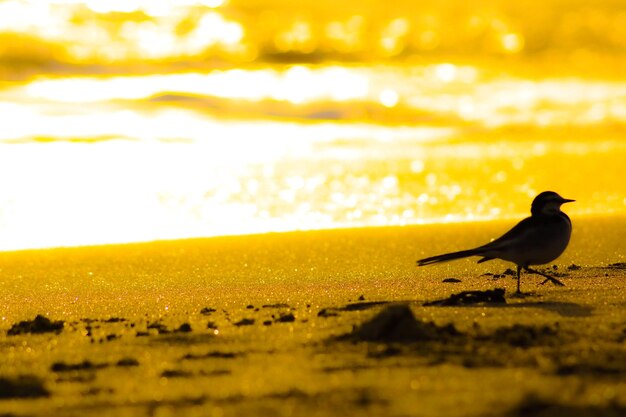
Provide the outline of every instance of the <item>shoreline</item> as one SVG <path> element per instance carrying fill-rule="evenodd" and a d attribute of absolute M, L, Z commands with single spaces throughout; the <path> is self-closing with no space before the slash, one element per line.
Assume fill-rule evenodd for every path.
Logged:
<path fill-rule="evenodd" d="M 80 244 L 61 246 L 28 247 L 15 249 L 6 249 L 0 250 L 0 255 L 24 252 L 89 249 L 112 247 L 125 247 L 165 243 L 186 242 L 199 242 L 217 239 L 228 239 L 284 236 L 296 234 L 372 231 L 379 230 L 408 229 L 431 228 L 445 228 L 458 227 L 460 231 L 467 226 L 471 227 L 475 225 L 488 225 L 488 227 L 496 227 L 501 226 L 503 231 L 511 227 L 522 219 L 524 215 L 507 218 L 489 219 L 478 219 L 471 221 L 464 221 L 411 223 L 399 225 L 389 225 L 353 226 L 313 229 L 259 232 L 234 234 L 199 236 L 130 241 L 126 242 L 98 243 L 82 245 Z M 626 223 L 626 214 L 619 213 L 610 215 L 592 214 L 575 215 L 574 221 L 610 223 L 614 222 Z"/>

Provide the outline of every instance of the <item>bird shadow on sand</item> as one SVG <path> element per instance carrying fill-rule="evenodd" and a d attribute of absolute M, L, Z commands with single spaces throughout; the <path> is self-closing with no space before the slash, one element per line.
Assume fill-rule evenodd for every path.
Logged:
<path fill-rule="evenodd" d="M 593 312 L 593 308 L 589 306 L 579 304 L 571 302 L 551 301 L 527 301 L 512 304 L 504 303 L 486 303 L 462 305 L 457 305 L 454 307 L 477 307 L 500 308 L 539 308 L 559 315 L 563 317 L 590 317 Z"/>
<path fill-rule="evenodd" d="M 593 307 L 592 307 L 571 302 L 551 301 L 528 301 L 524 302 L 511 304 L 505 304 L 496 306 L 491 304 L 490 307 L 511 308 L 539 308 L 559 315 L 565 317 L 588 317 L 592 315 L 593 311 Z"/>
<path fill-rule="evenodd" d="M 423 306 L 430 307 L 434 306 L 439 307 L 478 307 L 501 308 L 539 308 L 554 313 L 564 317 L 588 317 L 592 315 L 593 309 L 592 307 L 572 302 L 554 301 L 532 301 L 528 300 L 519 302 L 508 303 L 516 296 L 505 298 L 505 290 L 501 288 L 497 288 L 493 290 L 479 291 L 466 291 L 456 294 L 452 294 L 448 297 L 443 299 L 425 302 Z M 524 297 L 532 296 L 532 294 L 525 294 Z"/>
<path fill-rule="evenodd" d="M 593 307 L 572 302 L 562 301 L 529 300 L 525 297 L 535 298 L 541 297 L 533 293 L 526 293 L 521 296 L 511 295 L 505 297 L 506 291 L 503 287 L 490 290 L 483 290 L 465 291 L 451 294 L 446 298 L 421 302 L 414 300 L 373 301 L 350 303 L 343 306 L 328 307 L 321 309 L 318 313 L 318 317 L 324 317 L 337 316 L 344 312 L 362 311 L 384 306 L 399 304 L 404 304 L 422 307 L 459 307 L 519 308 L 539 308 L 559 315 L 563 317 L 590 317 L 594 311 Z"/>
<path fill-rule="evenodd" d="M 559 315 L 563 317 L 590 317 L 593 312 L 593 308 L 591 307 L 570 302 L 564 302 L 554 301 L 546 302 L 542 301 L 532 302 L 525 302 L 510 304 L 503 303 L 493 304 L 486 304 L 458 305 L 454 307 L 458 307 L 466 308 L 477 307 L 500 308 L 539 308 Z"/>

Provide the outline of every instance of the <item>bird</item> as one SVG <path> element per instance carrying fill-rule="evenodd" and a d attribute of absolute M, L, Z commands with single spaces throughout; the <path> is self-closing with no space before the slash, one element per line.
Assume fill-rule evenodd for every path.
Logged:
<path fill-rule="evenodd" d="M 544 273 L 530 268 L 530 266 L 546 264 L 558 258 L 566 249 L 570 240 L 572 229 L 571 219 L 561 210 L 561 205 L 575 200 L 564 198 L 554 191 L 544 191 L 537 195 L 531 203 L 531 216 L 522 220 L 502 236 L 484 245 L 471 249 L 438 255 L 416 261 L 418 266 L 422 266 L 474 256 L 481 256 L 479 263 L 495 259 L 500 259 L 514 263 L 517 267 L 517 294 L 521 296 L 520 285 L 520 277 L 522 269 L 526 272 L 540 275 L 547 278 L 540 284 L 544 284 L 549 281 L 556 285 L 565 286 L 561 281 Z"/>

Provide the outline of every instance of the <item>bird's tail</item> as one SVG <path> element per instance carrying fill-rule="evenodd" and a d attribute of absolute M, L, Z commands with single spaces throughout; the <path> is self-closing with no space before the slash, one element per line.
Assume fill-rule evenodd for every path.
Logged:
<path fill-rule="evenodd" d="M 476 248 L 472 249 L 438 255 L 416 261 L 418 266 L 423 266 L 432 264 L 442 262 L 450 261 L 466 257 L 479 255 L 480 256 L 484 254 L 484 248 Z"/>

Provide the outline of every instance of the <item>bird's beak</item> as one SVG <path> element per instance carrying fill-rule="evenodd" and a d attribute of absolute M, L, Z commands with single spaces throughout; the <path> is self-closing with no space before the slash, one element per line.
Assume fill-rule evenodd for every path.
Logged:
<path fill-rule="evenodd" d="M 567 199 L 563 198 L 562 200 L 562 204 L 571 202 L 575 202 L 576 200 L 571 199 Z"/>

